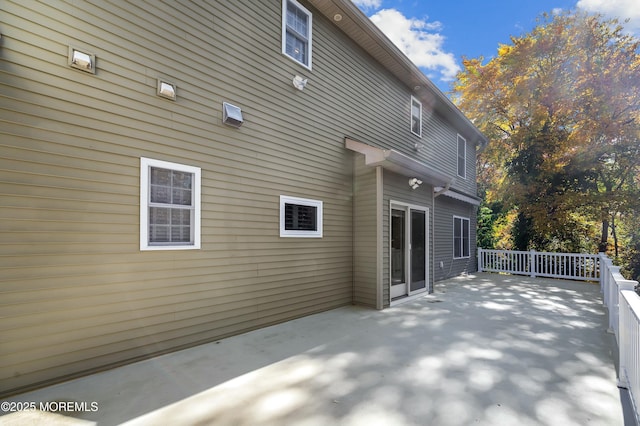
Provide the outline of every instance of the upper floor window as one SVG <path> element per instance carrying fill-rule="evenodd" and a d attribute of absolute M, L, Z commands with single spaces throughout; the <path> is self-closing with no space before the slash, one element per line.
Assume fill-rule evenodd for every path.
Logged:
<path fill-rule="evenodd" d="M 411 99 L 411 132 L 416 135 L 421 137 L 422 129 L 422 106 L 421 102 L 412 96 Z"/>
<path fill-rule="evenodd" d="M 200 249 L 200 192 L 201 168 L 141 157 L 140 208 L 140 250 Z"/>
<path fill-rule="evenodd" d="M 294 0 L 283 0 L 282 47 L 282 52 L 307 68 L 311 68 L 312 21 L 312 14 L 298 2 Z"/>
<path fill-rule="evenodd" d="M 322 238 L 322 232 L 323 202 L 318 200 L 314 200 L 285 196 L 280 196 L 280 237 L 311 237 Z"/>
<path fill-rule="evenodd" d="M 457 175 L 463 178 L 466 178 L 466 140 L 462 136 L 458 135 L 457 138 Z"/>

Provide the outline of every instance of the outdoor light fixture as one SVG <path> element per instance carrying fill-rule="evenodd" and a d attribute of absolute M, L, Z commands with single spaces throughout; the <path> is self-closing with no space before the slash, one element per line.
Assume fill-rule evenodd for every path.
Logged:
<path fill-rule="evenodd" d="M 292 82 L 294 87 L 297 89 L 302 91 L 306 86 L 308 79 L 306 79 L 298 75 L 295 75 Z"/>
<path fill-rule="evenodd" d="M 68 65 L 74 68 L 87 72 L 95 74 L 95 55 L 90 53 L 83 52 L 69 45 Z"/>
<path fill-rule="evenodd" d="M 239 128 L 243 122 L 242 112 L 240 107 L 235 106 L 226 102 L 223 102 L 223 123 L 233 127 Z"/>
<path fill-rule="evenodd" d="M 415 190 L 416 189 L 423 183 L 422 181 L 416 178 L 412 178 L 408 181 L 410 187 Z"/>
<path fill-rule="evenodd" d="M 169 82 L 158 79 L 157 90 L 157 95 L 171 100 L 176 100 L 176 86 Z"/>

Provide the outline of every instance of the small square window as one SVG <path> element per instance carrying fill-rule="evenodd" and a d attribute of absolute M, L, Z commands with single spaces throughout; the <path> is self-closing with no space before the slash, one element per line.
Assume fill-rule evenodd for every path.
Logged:
<path fill-rule="evenodd" d="M 312 19 L 312 14 L 305 8 L 295 0 L 283 0 L 282 23 L 282 52 L 307 68 L 311 69 Z"/>
<path fill-rule="evenodd" d="M 140 222 L 140 250 L 200 249 L 200 192 L 201 168 L 145 158 L 141 158 Z"/>
<path fill-rule="evenodd" d="M 297 237 L 322 238 L 322 229 L 323 205 L 322 201 L 284 196 L 280 196 L 280 237 Z"/>
<path fill-rule="evenodd" d="M 466 140 L 462 136 L 458 135 L 457 140 L 457 175 L 463 178 L 466 178 Z"/>
<path fill-rule="evenodd" d="M 411 132 L 417 136 L 421 137 L 422 129 L 422 106 L 421 102 L 416 99 L 413 95 L 411 98 Z"/>

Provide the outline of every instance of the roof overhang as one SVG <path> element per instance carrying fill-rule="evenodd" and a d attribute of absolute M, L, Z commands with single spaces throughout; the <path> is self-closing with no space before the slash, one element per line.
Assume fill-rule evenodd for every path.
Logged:
<path fill-rule="evenodd" d="M 372 167 L 380 166 L 395 173 L 411 178 L 415 177 L 430 185 L 437 186 L 444 186 L 449 185 L 453 182 L 454 177 L 438 171 L 426 164 L 410 157 L 398 151 L 391 149 L 382 149 L 347 138 L 345 138 L 345 146 L 346 148 L 364 155 L 366 165 Z"/>
<path fill-rule="evenodd" d="M 351 0 L 307 0 L 335 25 L 360 46 L 408 87 L 423 104 L 423 108 L 430 107 L 449 120 L 458 128 L 460 133 L 478 146 L 479 153 L 486 147 L 488 140 L 480 131 L 428 77 L 412 62 L 408 58 Z"/>
<path fill-rule="evenodd" d="M 436 196 L 443 195 L 453 199 L 474 205 L 479 206 L 481 202 L 481 198 L 473 197 L 451 190 L 446 187 L 435 187 L 434 190 Z"/>

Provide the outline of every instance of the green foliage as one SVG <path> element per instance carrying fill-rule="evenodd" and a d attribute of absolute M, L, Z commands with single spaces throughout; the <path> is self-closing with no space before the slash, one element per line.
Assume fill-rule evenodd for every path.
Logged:
<path fill-rule="evenodd" d="M 494 224 L 496 219 L 491 209 L 486 206 L 482 206 L 478 209 L 477 218 L 478 227 L 477 232 L 477 243 L 480 248 L 493 249 L 496 244 L 496 239 L 494 235 Z"/>
<path fill-rule="evenodd" d="M 638 258 L 633 250 L 635 226 L 629 222 L 640 207 L 640 41 L 624 33 L 616 21 L 576 12 L 551 16 L 543 15 L 533 31 L 498 47 L 498 55 L 485 64 L 483 58 L 463 60 L 464 67 L 454 86 L 454 100 L 490 140 L 488 147 L 478 158 L 478 178 L 486 200 L 479 212 L 479 240 L 482 245 L 505 244 L 499 230 L 510 229 L 512 248 L 527 250 L 590 252 L 605 249 L 624 252 L 629 266 Z M 499 205 L 513 207 L 495 210 L 491 207 Z M 619 247 L 622 243 L 631 245 L 626 249 Z"/>

